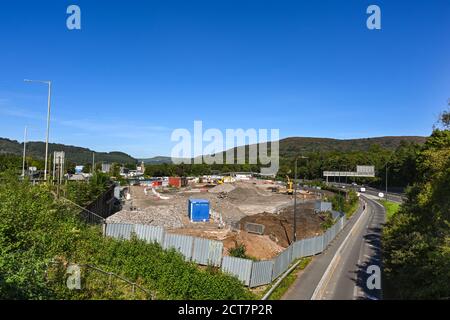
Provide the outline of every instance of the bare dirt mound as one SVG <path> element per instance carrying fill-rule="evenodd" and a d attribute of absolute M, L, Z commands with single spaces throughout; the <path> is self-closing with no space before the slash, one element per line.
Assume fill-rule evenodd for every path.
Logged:
<path fill-rule="evenodd" d="M 280 246 L 271 240 L 269 236 L 252 234 L 242 231 L 240 232 L 231 234 L 230 236 L 223 241 L 224 247 L 224 254 L 228 256 L 228 250 L 237 246 L 238 245 L 242 244 L 245 246 L 247 255 L 261 260 L 265 260 L 270 259 L 274 257 L 280 253 L 284 248 Z"/>
<path fill-rule="evenodd" d="M 228 193 L 234 190 L 236 188 L 231 184 L 225 183 L 216 186 L 208 190 L 208 192 L 213 193 Z"/>
<path fill-rule="evenodd" d="M 294 222 L 293 213 L 293 207 L 288 207 L 290 208 L 283 209 L 280 214 L 264 213 L 244 217 L 240 222 L 241 229 L 244 229 L 245 223 L 249 222 L 261 224 L 265 226 L 264 234 L 270 237 L 274 242 L 283 247 L 287 247 L 292 242 L 293 236 L 293 226 Z M 308 238 L 323 233 L 321 225 L 323 221 L 321 217 L 313 212 L 313 204 L 303 204 L 297 206 L 297 239 Z"/>

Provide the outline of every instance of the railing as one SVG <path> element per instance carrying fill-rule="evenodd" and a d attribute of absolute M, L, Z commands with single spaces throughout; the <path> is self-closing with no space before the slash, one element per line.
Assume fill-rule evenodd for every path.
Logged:
<path fill-rule="evenodd" d="M 68 199 L 61 196 L 60 195 L 59 199 L 72 205 L 76 207 L 81 210 L 80 215 L 82 219 L 86 222 L 90 224 L 104 224 L 106 221 L 106 219 L 95 213 L 83 207 Z"/>
<path fill-rule="evenodd" d="M 95 266 L 88 264 L 81 264 L 83 265 L 78 265 L 80 266 L 88 268 L 95 271 L 109 276 L 110 280 L 109 280 L 111 285 L 112 281 L 112 277 L 114 277 L 126 283 L 132 287 L 132 293 L 135 294 L 136 290 L 137 289 L 141 290 L 150 300 L 154 300 L 154 294 L 144 288 L 136 283 L 129 280 L 115 273 L 106 271 L 99 268 Z"/>

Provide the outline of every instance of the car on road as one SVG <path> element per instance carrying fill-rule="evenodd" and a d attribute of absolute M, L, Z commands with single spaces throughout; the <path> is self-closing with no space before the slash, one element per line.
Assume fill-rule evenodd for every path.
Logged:
<path fill-rule="evenodd" d="M 366 192 L 366 188 L 364 187 L 362 187 L 358 190 L 362 193 Z"/>

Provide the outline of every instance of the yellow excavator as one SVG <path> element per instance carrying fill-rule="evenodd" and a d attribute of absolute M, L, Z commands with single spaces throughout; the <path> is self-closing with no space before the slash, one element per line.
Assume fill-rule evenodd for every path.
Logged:
<path fill-rule="evenodd" d="M 287 181 L 286 190 L 286 192 L 288 195 L 292 195 L 294 192 L 293 187 L 293 183 L 290 179 L 288 175 L 286 175 Z"/>

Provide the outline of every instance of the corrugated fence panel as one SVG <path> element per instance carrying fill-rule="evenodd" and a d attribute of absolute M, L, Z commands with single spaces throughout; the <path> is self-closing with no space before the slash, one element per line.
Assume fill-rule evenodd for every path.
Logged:
<path fill-rule="evenodd" d="M 121 238 L 129 240 L 131 238 L 131 234 L 134 230 L 134 225 L 132 224 L 112 223 L 111 224 L 107 224 L 106 229 L 106 235 L 115 238 Z"/>
<path fill-rule="evenodd" d="M 135 224 L 135 230 L 134 230 L 138 238 L 150 243 L 152 242 L 156 242 L 160 244 L 161 245 L 163 244 L 164 234 L 165 232 L 163 227 L 157 226 L 153 226 L 137 224 L 136 226 Z"/>
<path fill-rule="evenodd" d="M 320 253 L 324 250 L 324 246 L 323 244 L 324 240 L 324 236 L 322 234 L 321 236 L 317 236 L 315 237 L 314 246 L 314 253 L 315 255 Z"/>
<path fill-rule="evenodd" d="M 303 252 L 305 257 L 314 255 L 314 249 L 313 245 L 314 245 L 315 238 L 308 238 L 303 240 L 304 242 L 304 248 Z"/>
<path fill-rule="evenodd" d="M 249 286 L 252 269 L 253 260 L 245 259 L 234 257 L 224 256 L 222 262 L 222 268 L 221 266 L 222 271 L 231 274 L 235 276 L 240 280 L 247 286 Z"/>
<path fill-rule="evenodd" d="M 285 271 L 286 271 L 288 267 L 292 261 L 292 258 L 293 246 L 291 245 L 282 252 L 275 258 L 274 259 L 274 263 L 272 276 L 272 280 L 273 280 L 277 278 Z"/>
<path fill-rule="evenodd" d="M 304 245 L 305 241 L 303 240 L 299 240 L 301 241 L 296 241 L 293 246 L 293 259 L 302 258 L 300 257 L 305 257 L 304 250 Z"/>
<path fill-rule="evenodd" d="M 324 249 L 328 246 L 331 241 L 332 237 L 332 233 L 330 229 L 329 229 L 324 233 L 323 238 L 324 236 Z"/>
<path fill-rule="evenodd" d="M 165 234 L 163 248 L 166 249 L 174 248 L 178 251 L 183 254 L 186 259 L 186 260 L 190 260 L 192 256 L 193 242 L 193 237 L 184 235 L 172 234 Z"/>
<path fill-rule="evenodd" d="M 340 230 L 342 230 L 344 227 L 346 223 L 346 217 L 345 216 L 341 218 Z"/>
<path fill-rule="evenodd" d="M 252 266 L 252 270 L 250 282 L 250 287 L 256 287 L 261 285 L 268 284 L 272 281 L 273 261 L 271 260 L 267 260 L 269 261 L 263 261 L 253 262 Z"/>
<path fill-rule="evenodd" d="M 223 244 L 222 242 L 201 238 L 194 238 L 194 247 L 193 251 L 192 260 L 200 264 L 205 265 L 209 265 L 220 266 L 222 258 Z"/>

